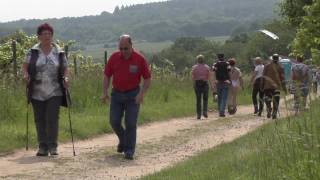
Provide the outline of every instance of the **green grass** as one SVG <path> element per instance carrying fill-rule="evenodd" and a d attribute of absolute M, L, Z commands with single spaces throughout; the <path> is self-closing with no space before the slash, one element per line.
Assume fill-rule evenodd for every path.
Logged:
<path fill-rule="evenodd" d="M 312 180 L 320 179 L 320 122 L 318 118 L 320 115 L 318 108 L 320 102 L 318 99 L 312 106 L 311 110 L 293 118 L 288 118 L 285 120 L 267 124 L 253 132 L 236 140 L 231 143 L 221 145 L 211 150 L 202 153 L 198 156 L 192 158 L 173 167 L 143 178 L 144 179 L 221 179 L 232 180 L 237 179 L 241 180 L 254 179 L 299 179 Z"/>
<path fill-rule="evenodd" d="M 153 54 L 158 53 L 164 49 L 169 47 L 174 43 L 171 41 L 164 41 L 162 42 L 134 42 L 134 48 L 138 49 L 140 51 L 144 52 L 148 54 Z M 82 53 L 87 56 L 91 55 L 96 61 L 102 61 L 104 58 L 104 51 L 107 50 L 108 54 L 108 56 L 112 54 L 113 52 L 117 50 L 117 47 L 104 48 L 104 44 L 93 44 L 95 45 L 90 45 L 86 46 L 86 50 Z M 230 37 L 228 36 L 214 36 L 212 37 L 207 37 L 206 39 L 219 42 L 224 42 Z"/>
<path fill-rule="evenodd" d="M 231 37 L 229 36 L 215 36 L 211 37 L 206 37 L 206 39 L 213 41 L 222 42 L 223 43 Z"/>

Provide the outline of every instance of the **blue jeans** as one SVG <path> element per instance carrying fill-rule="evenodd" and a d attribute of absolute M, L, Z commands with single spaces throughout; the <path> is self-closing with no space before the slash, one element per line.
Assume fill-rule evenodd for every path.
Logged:
<path fill-rule="evenodd" d="M 229 85 L 227 83 L 219 82 L 218 81 L 217 86 L 218 103 L 218 107 L 219 113 L 220 115 L 224 115 L 225 113 L 225 109 L 227 101 Z"/>
<path fill-rule="evenodd" d="M 137 88 L 130 91 L 124 92 L 120 92 L 113 89 L 111 94 L 110 117 L 110 123 L 114 131 L 119 139 L 119 144 L 124 150 L 124 152 L 133 155 L 135 151 L 136 140 L 137 128 L 137 121 L 139 110 L 140 105 L 135 103 L 135 98 L 141 89 Z M 122 119 L 124 115 L 125 129 L 122 125 Z"/>

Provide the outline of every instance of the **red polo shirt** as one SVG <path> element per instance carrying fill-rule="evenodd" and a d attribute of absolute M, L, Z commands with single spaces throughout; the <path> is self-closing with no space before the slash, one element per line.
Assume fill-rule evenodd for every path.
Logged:
<path fill-rule="evenodd" d="M 117 52 L 113 53 L 109 59 L 104 72 L 107 77 L 113 77 L 112 84 L 114 89 L 118 90 L 119 91 L 124 91 L 131 90 L 139 86 L 142 76 L 144 79 L 148 79 L 152 76 L 151 75 L 146 59 L 143 56 L 138 53 L 134 51 L 129 59 L 124 59 L 124 58 L 118 50 Z"/>

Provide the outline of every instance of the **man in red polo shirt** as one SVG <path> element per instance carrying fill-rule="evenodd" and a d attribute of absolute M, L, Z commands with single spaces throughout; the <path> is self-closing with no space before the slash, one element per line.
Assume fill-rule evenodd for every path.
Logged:
<path fill-rule="evenodd" d="M 108 91 L 111 78 L 112 76 L 112 88 L 110 110 L 110 123 L 112 127 L 119 139 L 119 143 L 116 151 L 120 153 L 124 152 L 126 159 L 132 159 L 135 151 L 136 140 L 137 122 L 140 104 L 142 103 L 144 95 L 150 85 L 151 79 L 151 74 L 146 59 L 140 54 L 133 49 L 131 37 L 128 35 L 122 35 L 119 40 L 119 51 L 113 53 L 106 64 L 104 73 L 103 92 L 102 101 L 106 103 L 109 98 L 109 94 Z M 123 127 L 121 122 L 124 115 L 124 119 L 125 123 L 125 128 Z M 144 80 L 142 88 L 140 86 L 141 76 Z"/>

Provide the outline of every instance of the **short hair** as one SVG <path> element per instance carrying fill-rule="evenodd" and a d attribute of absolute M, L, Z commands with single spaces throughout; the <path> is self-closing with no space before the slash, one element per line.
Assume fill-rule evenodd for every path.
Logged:
<path fill-rule="evenodd" d="M 223 62 L 224 58 L 224 54 L 220 53 L 218 54 L 217 55 L 218 60 L 222 60 Z"/>
<path fill-rule="evenodd" d="M 119 42 L 123 39 L 128 39 L 129 44 L 132 45 L 132 40 L 130 36 L 131 35 L 125 34 L 124 34 L 120 36 L 119 41 Z"/>
<path fill-rule="evenodd" d="M 236 62 L 235 58 L 230 58 L 228 61 L 231 66 L 233 66 L 237 63 Z"/>
<path fill-rule="evenodd" d="M 278 61 L 279 59 L 279 55 L 277 54 L 273 54 L 272 57 L 273 62 L 274 61 Z"/>
<path fill-rule="evenodd" d="M 255 62 L 261 64 L 262 62 L 262 58 L 260 57 L 256 57 L 254 60 Z"/>
<path fill-rule="evenodd" d="M 42 32 L 45 31 L 50 31 L 53 35 L 54 32 L 53 27 L 47 23 L 45 23 L 40 25 L 39 25 L 37 29 L 37 34 L 38 36 L 41 35 Z"/>
<path fill-rule="evenodd" d="M 204 56 L 201 54 L 197 56 L 196 59 L 198 63 L 204 63 Z"/>
<path fill-rule="evenodd" d="M 299 62 L 303 62 L 304 61 L 304 57 L 302 55 L 298 55 L 297 57 L 296 55 L 296 60 Z"/>

